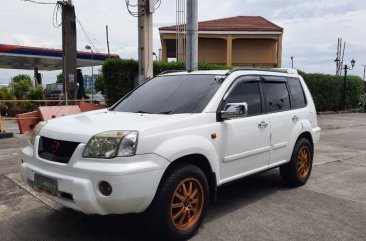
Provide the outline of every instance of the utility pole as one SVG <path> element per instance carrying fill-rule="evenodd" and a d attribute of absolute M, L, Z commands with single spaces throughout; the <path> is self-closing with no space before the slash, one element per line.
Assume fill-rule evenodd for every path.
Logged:
<path fill-rule="evenodd" d="M 137 83 L 134 85 L 140 85 L 144 83 L 148 79 L 153 77 L 153 30 L 153 14 L 155 11 L 155 0 L 138 0 L 138 14 L 139 12 L 138 21 L 138 45 L 139 67 L 139 74 Z"/>
<path fill-rule="evenodd" d="M 186 69 L 189 73 L 198 69 L 198 0 L 187 0 L 187 31 L 186 35 L 187 39 L 186 44 Z"/>
<path fill-rule="evenodd" d="M 364 71 L 363 80 L 366 81 L 365 76 L 366 78 L 365 74 L 366 76 L 366 65 L 361 65 L 364 67 Z"/>
<path fill-rule="evenodd" d="M 340 77 L 342 69 L 340 61 L 341 60 L 342 44 L 342 39 L 340 38 L 338 38 L 338 40 L 336 56 L 335 63 L 336 61 L 336 75 L 339 75 Z"/>
<path fill-rule="evenodd" d="M 109 40 L 109 36 L 108 25 L 106 25 L 106 37 L 107 43 L 108 55 L 108 59 L 110 57 L 110 53 Z"/>
<path fill-rule="evenodd" d="M 75 10 L 71 0 L 68 0 L 68 2 L 60 1 L 57 3 L 62 5 L 62 38 L 63 60 L 64 87 L 64 92 L 66 97 L 66 101 L 69 99 L 76 99 L 76 95 L 77 93 L 76 88 L 77 54 L 77 45 L 76 38 L 77 34 L 76 31 Z M 68 102 L 65 103 L 68 104 Z"/>

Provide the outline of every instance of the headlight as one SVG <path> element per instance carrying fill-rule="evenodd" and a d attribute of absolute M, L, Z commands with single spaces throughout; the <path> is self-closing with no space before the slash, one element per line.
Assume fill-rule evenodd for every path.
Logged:
<path fill-rule="evenodd" d="M 131 156 L 135 155 L 137 145 L 138 133 L 137 131 L 108 131 L 96 135 L 91 138 L 87 144 L 85 148 L 83 153 L 83 157 L 92 158 L 103 158 L 108 159 L 113 158 L 117 156 Z"/>
<path fill-rule="evenodd" d="M 41 130 L 47 123 L 46 121 L 41 121 L 43 122 L 39 122 L 33 129 L 31 133 L 30 140 L 30 142 L 33 146 L 34 144 L 34 143 L 36 136 L 38 136 Z"/>

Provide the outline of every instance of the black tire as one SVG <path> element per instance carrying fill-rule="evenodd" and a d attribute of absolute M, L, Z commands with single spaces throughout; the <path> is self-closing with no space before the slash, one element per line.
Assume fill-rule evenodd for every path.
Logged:
<path fill-rule="evenodd" d="M 282 180 L 285 185 L 295 187 L 304 185 L 307 181 L 311 173 L 313 161 L 313 148 L 310 141 L 306 138 L 301 138 L 296 142 L 291 158 L 290 162 L 280 166 L 280 172 Z"/>
<path fill-rule="evenodd" d="M 154 236 L 159 240 L 185 240 L 190 238 L 196 233 L 203 221 L 209 202 L 208 183 L 205 175 L 200 168 L 191 164 L 180 164 L 168 171 L 161 182 L 156 195 L 152 203 L 146 213 L 146 218 L 148 227 Z M 195 194 L 194 199 L 189 197 L 194 195 L 186 195 L 185 201 L 178 199 L 176 195 L 184 196 L 184 192 L 187 194 Z M 185 225 L 179 225 L 179 221 L 182 220 L 182 224 L 188 223 Z M 178 215 L 174 222 L 173 218 L 174 215 Z M 187 188 L 184 191 L 183 184 Z M 196 202 L 197 199 L 204 200 Z M 173 204 L 180 207 L 173 207 Z M 179 206 L 184 205 L 183 208 Z"/>

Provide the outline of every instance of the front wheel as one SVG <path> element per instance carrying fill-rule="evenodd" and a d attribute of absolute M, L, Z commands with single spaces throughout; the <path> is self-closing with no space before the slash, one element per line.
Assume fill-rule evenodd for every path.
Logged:
<path fill-rule="evenodd" d="M 289 186 L 299 186 L 304 185 L 307 181 L 311 173 L 313 161 L 313 148 L 309 140 L 305 138 L 300 138 L 295 145 L 291 159 L 289 163 L 285 164 L 280 167 L 280 171 L 281 177 L 284 183 Z"/>
<path fill-rule="evenodd" d="M 168 171 L 159 188 L 155 198 L 150 208 L 150 218 L 156 221 L 153 224 L 153 231 L 160 239 L 173 240 L 184 240 L 190 238 L 199 228 L 204 218 L 208 205 L 208 185 L 206 177 L 202 170 L 196 166 L 189 164 L 182 165 L 179 165 Z"/>

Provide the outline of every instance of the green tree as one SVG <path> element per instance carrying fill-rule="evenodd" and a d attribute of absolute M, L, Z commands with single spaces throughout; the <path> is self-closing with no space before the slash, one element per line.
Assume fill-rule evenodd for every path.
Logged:
<path fill-rule="evenodd" d="M 12 93 L 8 87 L 3 87 L 1 88 L 0 89 L 0 100 L 10 100 L 14 99 Z M 1 115 L 5 115 L 7 111 L 13 104 L 9 103 L 0 103 L 0 109 Z"/>
<path fill-rule="evenodd" d="M 44 100 L 44 88 L 41 86 L 35 86 L 37 87 L 32 87 L 28 92 L 25 97 L 25 99 L 30 100 Z M 24 104 L 20 106 L 21 110 L 25 112 L 32 111 L 33 111 L 38 108 L 41 104 L 39 103 L 34 103 L 30 102 L 32 103 L 24 103 Z"/>
<path fill-rule="evenodd" d="M 17 99 L 25 99 L 28 93 L 33 87 L 31 83 L 31 82 L 26 79 L 21 79 L 21 80 L 14 82 L 16 81 L 13 81 L 12 86 L 12 92 L 16 98 Z"/>
<path fill-rule="evenodd" d="M 30 76 L 28 75 L 22 74 L 18 74 L 20 75 L 17 75 L 12 78 L 12 82 L 14 83 L 18 83 L 23 80 L 24 80 L 30 83 L 31 85 L 32 83 L 32 81 Z"/>
<path fill-rule="evenodd" d="M 1 87 L 0 90 L 0 99 L 5 100 L 13 99 L 13 97 L 11 93 L 9 88 L 7 87 Z"/>
<path fill-rule="evenodd" d="M 37 86 L 35 87 L 30 89 L 26 95 L 26 99 L 31 100 L 43 100 L 44 98 L 44 90 L 43 86 Z"/>
<path fill-rule="evenodd" d="M 103 74 L 99 74 L 96 79 L 94 85 L 95 87 L 95 91 L 98 92 L 100 91 L 104 96 L 105 89 L 104 86 L 104 79 Z"/>
<path fill-rule="evenodd" d="M 61 72 L 61 73 L 57 75 L 57 78 L 56 83 L 63 83 L 63 72 Z"/>

